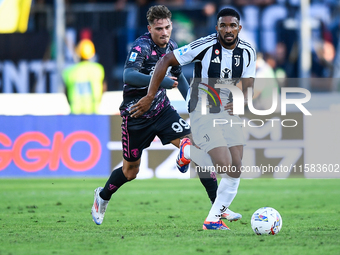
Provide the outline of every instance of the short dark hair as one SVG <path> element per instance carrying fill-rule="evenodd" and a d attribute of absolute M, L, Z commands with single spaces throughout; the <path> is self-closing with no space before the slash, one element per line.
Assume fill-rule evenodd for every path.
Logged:
<path fill-rule="evenodd" d="M 172 15 L 172 14 L 166 6 L 162 5 L 156 5 L 151 7 L 150 7 L 148 11 L 146 16 L 149 24 L 150 26 L 156 20 L 163 19 L 167 19 L 167 18 L 171 19 Z"/>
<path fill-rule="evenodd" d="M 229 16 L 235 17 L 239 20 L 237 21 L 240 21 L 240 17 L 239 13 L 235 10 L 230 8 L 225 8 L 220 11 L 219 12 L 217 15 L 217 21 L 220 17 Z"/>

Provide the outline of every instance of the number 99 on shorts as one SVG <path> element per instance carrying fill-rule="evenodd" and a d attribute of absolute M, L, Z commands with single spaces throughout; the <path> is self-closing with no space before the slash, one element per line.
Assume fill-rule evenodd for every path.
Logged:
<path fill-rule="evenodd" d="M 172 124 L 172 128 L 176 133 L 180 133 L 183 132 L 183 128 L 186 129 L 190 129 L 190 125 L 182 118 L 180 118 L 178 122 L 173 122 Z"/>

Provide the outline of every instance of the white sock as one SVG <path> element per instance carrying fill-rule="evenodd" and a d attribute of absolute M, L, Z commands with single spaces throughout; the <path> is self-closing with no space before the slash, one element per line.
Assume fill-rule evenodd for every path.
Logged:
<path fill-rule="evenodd" d="M 206 220 L 215 222 L 220 220 L 220 217 L 230 205 L 235 197 L 237 193 L 238 187 L 240 182 L 240 178 L 233 178 L 227 175 L 225 175 L 221 180 L 218 186 L 217 192 L 217 196 L 215 201 L 211 208 L 211 209 Z"/>
<path fill-rule="evenodd" d="M 202 167 L 212 167 L 213 165 L 210 155 L 202 150 L 195 147 L 196 146 L 191 145 L 184 147 L 184 157 L 187 159 L 189 159 L 196 163 L 198 165 Z"/>

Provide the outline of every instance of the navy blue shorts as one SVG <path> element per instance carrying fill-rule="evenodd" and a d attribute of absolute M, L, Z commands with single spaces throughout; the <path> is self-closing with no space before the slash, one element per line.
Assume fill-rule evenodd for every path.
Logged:
<path fill-rule="evenodd" d="M 183 119 L 179 115 L 176 110 L 169 106 L 154 117 L 146 119 L 137 118 L 132 118 L 127 116 L 123 116 L 122 125 L 122 139 L 123 155 L 124 159 L 130 162 L 137 161 L 141 156 L 143 150 L 149 147 L 155 136 L 158 136 L 163 145 L 167 144 L 176 139 L 182 137 L 191 133 L 189 124 Z"/>

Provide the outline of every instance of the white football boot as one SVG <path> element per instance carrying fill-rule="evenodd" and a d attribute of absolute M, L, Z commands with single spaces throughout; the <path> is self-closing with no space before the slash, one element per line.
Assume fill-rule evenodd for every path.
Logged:
<path fill-rule="evenodd" d="M 236 221 L 242 218 L 242 215 L 238 213 L 236 213 L 234 212 L 229 209 L 228 209 L 222 214 L 221 219 L 226 219 L 231 222 L 234 221 Z"/>
<path fill-rule="evenodd" d="M 103 200 L 100 196 L 99 194 L 103 188 L 104 187 L 99 187 L 95 189 L 94 194 L 94 201 L 91 212 L 93 219 L 93 220 L 97 225 L 101 225 L 103 221 L 105 212 L 109 201 L 107 200 Z"/>

